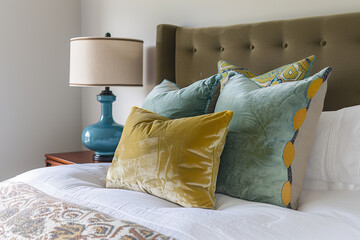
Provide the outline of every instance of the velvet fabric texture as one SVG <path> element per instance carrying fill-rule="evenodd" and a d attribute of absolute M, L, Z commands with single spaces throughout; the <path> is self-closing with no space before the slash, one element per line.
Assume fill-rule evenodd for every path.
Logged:
<path fill-rule="evenodd" d="M 133 107 L 124 127 L 123 135 L 116 150 L 114 158 L 107 175 L 106 182 L 106 188 L 120 188 L 144 192 L 163 198 L 186 207 L 213 208 L 215 203 L 214 197 L 219 163 L 228 130 L 228 126 L 233 114 L 231 111 L 226 111 L 193 117 L 177 119 L 172 120 L 141 108 Z"/>
<path fill-rule="evenodd" d="M 145 99 L 144 101 L 143 108 L 169 118 L 173 119 L 178 118 L 195 116 L 214 112 L 215 105 L 219 95 L 220 89 L 220 83 L 221 75 L 217 74 L 203 80 L 198 81 L 186 87 L 181 88 L 171 81 L 164 80 L 159 85 L 155 86 Z"/>
<path fill-rule="evenodd" d="M 255 74 L 247 69 L 239 67 L 222 60 L 218 61 L 218 72 L 221 73 L 225 71 L 235 71 L 244 75 L 254 81 L 260 86 L 265 87 L 271 86 L 283 82 L 301 80 L 307 77 L 310 71 L 311 71 L 312 65 L 315 59 L 314 55 L 308 57 L 295 62 L 290 64 L 285 65 L 265 73 L 260 75 Z"/>
<path fill-rule="evenodd" d="M 307 162 L 311 149 L 318 120 L 322 110 L 327 84 L 326 80 L 332 68 L 326 68 L 313 76 L 301 81 L 296 81 L 275 85 L 271 87 L 262 88 L 253 81 L 241 74 L 237 74 L 231 77 L 221 93 L 216 106 L 215 112 L 230 110 L 234 112 L 234 116 L 229 126 L 229 130 L 224 151 L 222 155 L 217 184 L 217 192 L 227 194 L 231 196 L 248 200 L 274 204 L 280 206 L 297 209 L 297 200 L 301 192 Z"/>

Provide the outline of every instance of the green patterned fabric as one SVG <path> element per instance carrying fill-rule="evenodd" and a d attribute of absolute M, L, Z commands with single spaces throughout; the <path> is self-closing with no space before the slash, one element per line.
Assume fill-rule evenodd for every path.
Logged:
<path fill-rule="evenodd" d="M 266 87 L 274 85 L 280 83 L 288 81 L 292 81 L 301 80 L 307 77 L 311 69 L 313 63 L 315 59 L 314 55 L 308 57 L 293 63 L 285 65 L 258 76 L 257 74 L 253 73 L 247 69 L 236 66 L 229 63 L 225 61 L 221 60 L 218 63 L 218 72 L 221 73 L 225 71 L 235 71 L 244 75 L 254 81 L 262 87 Z"/>
<path fill-rule="evenodd" d="M 270 88 L 262 88 L 253 81 L 241 74 L 230 76 L 220 95 L 214 112 L 229 110 L 234 112 L 233 118 L 229 126 L 229 130 L 224 150 L 222 154 L 217 183 L 217 192 L 227 194 L 231 196 L 248 200 L 274 204 L 279 206 L 296 208 L 297 200 L 301 192 L 307 159 L 311 151 L 311 144 L 313 140 L 317 122 L 322 110 L 327 84 L 326 80 L 332 68 L 326 68 L 313 76 L 301 81 L 295 81 L 276 85 Z"/>
<path fill-rule="evenodd" d="M 171 81 L 164 80 L 159 85 L 155 86 L 145 99 L 143 104 L 143 108 L 171 119 L 195 116 L 214 112 L 215 105 L 220 92 L 220 81 L 222 77 L 221 74 L 216 74 L 206 79 L 198 81 L 186 87 L 181 88 Z"/>

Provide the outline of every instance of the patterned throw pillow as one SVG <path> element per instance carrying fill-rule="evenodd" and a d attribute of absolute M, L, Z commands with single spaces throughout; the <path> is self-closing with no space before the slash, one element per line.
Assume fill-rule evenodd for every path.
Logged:
<path fill-rule="evenodd" d="M 258 76 L 250 71 L 244 68 L 239 67 L 226 62 L 227 61 L 220 60 L 218 63 L 218 72 L 222 73 L 225 71 L 235 71 L 242 74 L 247 77 L 254 81 L 262 87 L 266 87 L 274 85 L 280 83 L 288 81 L 301 80 L 307 77 L 311 69 L 313 63 L 315 59 L 315 55 L 313 55 L 306 58 L 290 64 L 285 65 Z"/>
<path fill-rule="evenodd" d="M 149 193 L 176 203 L 182 206 L 189 207 L 213 208 L 215 203 L 215 196 L 216 180 L 221 154 L 224 146 L 229 123 L 232 117 L 232 112 L 228 111 L 172 120 L 141 108 L 133 107 L 131 112 L 125 124 L 123 134 L 115 153 L 113 161 L 108 171 L 106 182 L 106 187 L 115 188 L 121 188 Z"/>
<path fill-rule="evenodd" d="M 229 110 L 235 112 L 229 127 L 229 131 L 221 160 L 217 184 L 217 192 L 227 194 L 231 196 L 248 200 L 274 204 L 280 206 L 297 209 L 297 201 L 302 189 L 307 160 L 310 154 L 318 120 L 322 111 L 327 85 L 326 80 L 332 68 L 326 68 L 313 76 L 301 81 L 295 81 L 284 84 L 279 84 L 269 88 L 262 88 L 253 81 L 240 74 L 232 75 L 220 95 L 214 112 Z"/>
<path fill-rule="evenodd" d="M 206 79 L 198 81 L 186 87 L 182 88 L 170 81 L 166 80 L 154 87 L 145 99 L 143 104 L 143 108 L 169 118 L 173 119 L 178 118 L 195 116 L 214 112 L 215 105 L 220 92 L 220 81 L 222 77 L 221 74 L 216 74 Z"/>
<path fill-rule="evenodd" d="M 218 73 L 222 73 L 225 71 L 235 71 L 242 74 L 247 77 L 250 78 L 256 77 L 257 75 L 248 70 L 249 69 L 239 67 L 235 65 L 229 63 L 223 60 L 219 60 L 217 66 L 218 64 Z"/>

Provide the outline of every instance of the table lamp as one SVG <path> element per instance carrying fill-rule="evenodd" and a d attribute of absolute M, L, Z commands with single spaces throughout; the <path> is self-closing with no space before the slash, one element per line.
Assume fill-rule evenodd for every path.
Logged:
<path fill-rule="evenodd" d="M 96 123 L 88 126 L 83 130 L 81 138 L 84 145 L 89 149 L 95 152 L 93 159 L 96 161 L 103 161 L 107 162 L 112 161 L 114 153 L 122 134 L 123 126 L 114 122 L 112 114 L 112 103 L 116 100 L 116 96 L 110 90 L 110 86 L 142 86 L 143 52 L 143 41 L 134 39 L 114 38 L 108 32 L 105 37 L 86 37 L 72 38 L 70 41 L 70 75 L 69 86 L 103 86 L 106 88 L 97 97 L 97 101 L 101 102 L 101 111 L 100 120 Z"/>

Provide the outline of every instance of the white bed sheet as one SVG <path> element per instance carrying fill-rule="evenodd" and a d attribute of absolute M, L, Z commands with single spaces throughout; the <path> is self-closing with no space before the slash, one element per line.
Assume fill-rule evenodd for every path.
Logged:
<path fill-rule="evenodd" d="M 360 191 L 341 191 L 341 195 L 335 191 L 305 191 L 300 198 L 299 206 L 300 212 L 267 204 L 249 202 L 220 194 L 216 194 L 216 210 L 210 210 L 194 208 L 184 208 L 162 199 L 143 193 L 117 189 L 105 189 L 105 178 L 109 164 L 79 164 L 36 169 L 17 176 L 9 181 L 25 182 L 51 196 L 97 210 L 119 219 L 125 219 L 143 225 L 166 235 L 181 239 L 197 239 L 201 240 L 220 239 L 272 239 L 276 240 L 287 239 L 360 239 Z"/>

